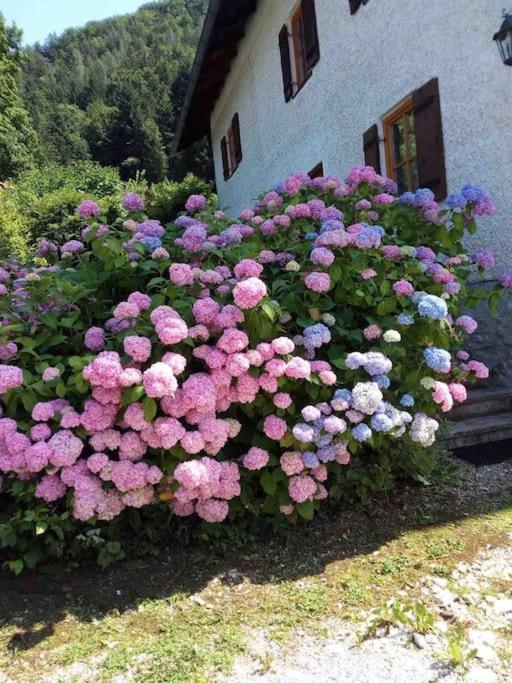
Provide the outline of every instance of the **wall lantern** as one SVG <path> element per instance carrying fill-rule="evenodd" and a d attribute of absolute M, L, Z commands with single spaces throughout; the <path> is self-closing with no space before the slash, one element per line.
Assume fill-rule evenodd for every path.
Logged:
<path fill-rule="evenodd" d="M 504 20 L 500 29 L 494 36 L 493 38 L 496 42 L 503 62 L 506 65 L 512 66 L 512 10 L 508 11 L 503 11 Z"/>

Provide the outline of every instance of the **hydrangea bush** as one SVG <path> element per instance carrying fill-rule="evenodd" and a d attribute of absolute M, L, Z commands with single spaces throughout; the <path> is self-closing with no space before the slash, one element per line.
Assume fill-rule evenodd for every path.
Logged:
<path fill-rule="evenodd" d="M 475 232 L 475 217 L 493 212 L 492 202 L 485 190 L 469 184 L 440 207 L 428 188 L 397 197 L 395 184 L 367 167 L 354 168 L 344 182 L 334 177 L 311 180 L 305 173 L 294 174 L 233 221 L 211 207 L 201 194 L 187 200 L 187 213 L 166 227 L 145 215 L 143 198 L 132 192 L 122 202 L 121 217 L 109 225 L 96 202 L 85 200 L 76 209 L 83 226 L 80 236 L 61 245 L 43 240 L 31 268 L 8 263 L 0 269 L 0 394 L 3 414 L 0 418 L 1 544 L 14 571 L 72 550 L 95 529 L 105 529 L 115 541 L 115 524 L 128 515 L 140 525 L 146 512 L 155 510 L 172 530 L 184 516 L 211 525 L 249 515 L 259 519 L 310 520 L 326 499 L 337 499 L 355 490 L 361 495 L 389 485 L 390 477 L 400 471 L 421 480 L 429 475 L 430 459 L 426 457 L 437 437 L 441 416 L 466 398 L 466 386 L 488 375 L 487 367 L 464 351 L 464 339 L 478 325 L 466 311 L 488 296 L 495 307 L 500 292 L 467 287 L 470 275 L 494 264 L 489 251 L 467 256 L 461 242 L 465 231 Z M 510 272 L 503 277 L 502 286 L 512 285 Z"/>

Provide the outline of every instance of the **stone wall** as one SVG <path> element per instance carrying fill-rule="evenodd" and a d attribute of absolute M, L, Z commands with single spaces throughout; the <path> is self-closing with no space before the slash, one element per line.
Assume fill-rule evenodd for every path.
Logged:
<path fill-rule="evenodd" d="M 495 317 L 492 316 L 486 303 L 481 304 L 476 310 L 470 313 L 478 320 L 479 326 L 475 333 L 469 336 L 466 348 L 475 359 L 485 362 L 492 372 L 488 383 L 512 386 L 512 294 L 510 290 L 504 290 L 503 297 Z"/>

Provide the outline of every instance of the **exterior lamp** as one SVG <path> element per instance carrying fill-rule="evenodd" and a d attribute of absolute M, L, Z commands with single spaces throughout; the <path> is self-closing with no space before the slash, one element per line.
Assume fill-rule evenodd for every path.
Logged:
<path fill-rule="evenodd" d="M 493 38 L 496 42 L 499 50 L 502 61 L 506 65 L 512 66 L 512 10 L 508 11 L 503 11 L 504 20 L 500 29 L 494 36 Z"/>

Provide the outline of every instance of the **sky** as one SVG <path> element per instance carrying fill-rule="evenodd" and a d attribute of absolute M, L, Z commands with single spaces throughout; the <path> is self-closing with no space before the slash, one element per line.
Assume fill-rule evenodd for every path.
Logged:
<path fill-rule="evenodd" d="M 4 16 L 8 25 L 14 23 L 23 30 L 23 44 L 31 44 L 37 41 L 42 43 L 49 33 L 60 34 L 67 28 L 80 26 L 91 20 L 100 20 L 118 14 L 124 14 L 133 12 L 148 0 L 0 0 L 0 11 Z"/>

